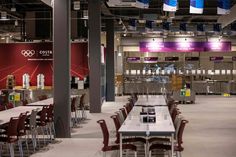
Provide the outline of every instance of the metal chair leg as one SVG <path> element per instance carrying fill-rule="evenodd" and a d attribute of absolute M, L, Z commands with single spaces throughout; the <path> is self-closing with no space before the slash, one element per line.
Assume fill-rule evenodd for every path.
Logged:
<path fill-rule="evenodd" d="M 8 145 L 10 152 L 10 156 L 13 157 L 14 157 L 14 148 L 12 143 L 8 144 Z"/>
<path fill-rule="evenodd" d="M 153 156 L 152 155 L 152 151 L 149 151 L 149 157 Z"/>
<path fill-rule="evenodd" d="M 106 152 L 103 152 L 103 157 L 106 157 Z"/>
<path fill-rule="evenodd" d="M 44 129 L 45 128 L 41 127 L 42 134 L 43 134 L 44 145 L 46 145 L 45 137 L 44 136 L 45 136 Z"/>
<path fill-rule="evenodd" d="M 25 137 L 25 141 L 28 154 L 29 156 L 29 150 L 28 141 L 27 134 Z"/>
<path fill-rule="evenodd" d="M 22 143 L 20 139 L 19 138 L 18 143 L 20 155 L 22 157 L 23 157 L 23 152 Z"/>
<path fill-rule="evenodd" d="M 2 156 L 2 147 L 3 147 L 1 143 L 0 144 L 0 157 Z"/>

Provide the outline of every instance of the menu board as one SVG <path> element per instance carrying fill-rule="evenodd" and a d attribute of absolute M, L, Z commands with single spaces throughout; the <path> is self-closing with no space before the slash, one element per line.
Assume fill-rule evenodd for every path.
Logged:
<path fill-rule="evenodd" d="M 212 56 L 211 58 L 210 56 L 210 61 L 223 61 L 224 57 L 222 56 Z"/>

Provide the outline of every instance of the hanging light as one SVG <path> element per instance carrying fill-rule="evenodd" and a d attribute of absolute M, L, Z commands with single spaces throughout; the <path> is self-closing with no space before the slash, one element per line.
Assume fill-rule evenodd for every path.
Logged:
<path fill-rule="evenodd" d="M 75 1 L 73 2 L 74 6 L 74 10 L 80 10 L 80 1 Z"/>
<path fill-rule="evenodd" d="M 7 19 L 7 12 L 3 11 L 1 13 L 1 19 Z"/>
<path fill-rule="evenodd" d="M 14 25 L 17 26 L 18 26 L 18 20 L 15 20 Z"/>

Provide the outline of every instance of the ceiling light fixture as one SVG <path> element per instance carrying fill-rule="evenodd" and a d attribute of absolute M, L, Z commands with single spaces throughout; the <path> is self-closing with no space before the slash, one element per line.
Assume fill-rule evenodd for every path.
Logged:
<path fill-rule="evenodd" d="M 18 26 L 18 20 L 15 20 L 14 25 L 17 26 Z"/>
<path fill-rule="evenodd" d="M 74 10 L 80 10 L 80 1 L 75 1 L 73 2 L 74 6 Z"/>
<path fill-rule="evenodd" d="M 1 13 L 1 19 L 7 19 L 7 12 L 3 11 Z"/>
<path fill-rule="evenodd" d="M 121 25 L 123 23 L 120 17 L 118 24 L 119 23 Z"/>

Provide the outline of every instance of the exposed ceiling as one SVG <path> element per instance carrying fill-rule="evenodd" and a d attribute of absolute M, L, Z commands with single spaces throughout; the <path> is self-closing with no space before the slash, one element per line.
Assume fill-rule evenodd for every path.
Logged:
<path fill-rule="evenodd" d="M 179 0 L 178 8 L 177 12 L 173 14 L 169 14 L 168 12 L 163 12 L 162 5 L 163 7 L 163 0 L 150 0 L 149 8 L 145 9 L 141 9 L 132 7 L 132 3 L 136 0 L 123 0 L 123 6 L 112 7 L 108 5 L 107 0 L 101 0 L 103 27 L 105 26 L 103 22 L 107 19 L 116 19 L 116 31 L 120 32 L 125 31 L 121 28 L 124 26 L 119 24 L 119 19 L 121 19 L 124 25 L 127 27 L 129 19 L 134 18 L 138 20 L 154 20 L 158 23 L 155 27 L 156 30 L 160 31 L 159 26 L 163 21 L 171 21 L 174 29 L 175 27 L 179 27 L 179 23 L 184 22 L 188 23 L 190 28 L 192 29 L 196 23 L 203 23 L 210 26 L 215 23 L 217 23 L 218 18 L 220 17 L 217 13 L 217 0 L 205 0 L 204 13 L 199 15 L 189 14 L 189 0 Z M 0 34 L 5 33 L 12 32 L 19 33 L 22 29 L 22 25 L 26 19 L 25 16 L 27 12 L 35 11 L 40 12 L 52 12 L 52 8 L 44 3 L 40 0 L 1 0 L 0 5 L 0 11 L 6 11 L 10 20 L 4 21 L 0 20 Z M 82 12 L 83 10 L 87 10 L 88 6 L 87 0 L 80 0 L 81 4 L 81 9 L 77 12 Z M 142 22 L 138 24 L 136 33 L 143 32 L 145 24 Z M 236 0 L 231 0 L 231 6 L 236 5 Z M 74 0 L 72 2 L 72 10 L 73 8 L 73 3 Z M 13 11 L 15 7 L 16 11 Z M 17 25 L 15 24 L 17 19 Z M 50 19 L 52 18 L 48 17 Z"/>

